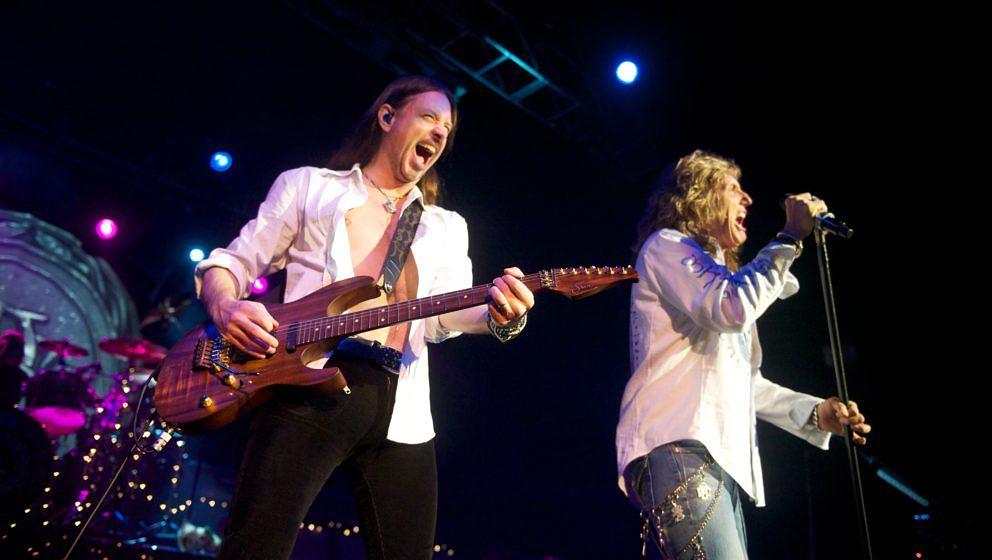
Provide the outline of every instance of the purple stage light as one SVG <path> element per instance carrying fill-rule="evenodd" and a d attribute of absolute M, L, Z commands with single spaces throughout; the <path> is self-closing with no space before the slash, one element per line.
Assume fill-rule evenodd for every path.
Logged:
<path fill-rule="evenodd" d="M 266 292 L 268 288 L 268 283 L 266 279 L 261 277 L 255 280 L 252 285 L 252 293 L 256 295 L 262 294 Z"/>
<path fill-rule="evenodd" d="M 97 222 L 95 229 L 99 238 L 104 239 L 110 239 L 116 236 L 118 232 L 118 226 L 114 220 L 107 218 L 103 218 Z"/>

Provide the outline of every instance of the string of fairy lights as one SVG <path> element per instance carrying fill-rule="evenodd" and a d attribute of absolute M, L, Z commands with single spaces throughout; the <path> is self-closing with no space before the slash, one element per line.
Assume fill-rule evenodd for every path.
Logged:
<path fill-rule="evenodd" d="M 131 452 L 130 463 L 117 480 L 106 501 L 88 529 L 85 551 L 93 558 L 112 558 L 125 549 L 133 551 L 135 557 L 151 560 L 167 549 L 175 558 L 176 538 L 168 546 L 162 541 L 161 528 L 176 528 L 176 536 L 182 531 L 178 528 L 188 521 L 195 505 L 223 515 L 229 507 L 230 494 L 211 487 L 198 492 L 182 489 L 190 457 L 186 449 L 186 441 L 180 433 L 161 452 L 145 454 L 133 452 L 134 432 L 123 417 L 136 406 L 128 403 L 128 396 L 135 394 L 126 376 L 119 376 L 119 390 L 112 390 L 94 405 L 89 425 L 72 436 L 76 442 L 67 453 L 53 457 L 52 469 L 40 497 L 23 510 L 23 515 L 0 529 L 0 543 L 16 543 L 27 556 L 33 558 L 49 558 L 66 549 L 110 482 L 114 473 Z M 299 531 L 334 538 L 349 538 L 361 535 L 359 525 L 339 520 L 301 523 Z M 434 547 L 435 558 L 449 558 L 455 556 L 455 549 L 441 542 Z M 143 436 L 160 436 L 165 425 L 152 425 Z M 219 547 L 220 538 L 208 527 L 206 531 Z M 215 548 L 192 551 L 209 554 L 217 552 Z"/>
<path fill-rule="evenodd" d="M 184 449 L 186 442 L 177 432 L 172 443 L 161 452 L 146 454 L 133 452 L 134 431 L 122 419 L 125 413 L 132 412 L 136 404 L 127 400 L 134 392 L 127 375 L 114 376 L 119 384 L 101 398 L 95 397 L 88 424 L 77 433 L 53 439 L 54 449 L 67 451 L 53 457 L 52 469 L 42 493 L 18 518 L 0 529 L 0 544 L 16 544 L 30 558 L 49 558 L 66 549 L 96 505 L 118 469 L 130 453 L 130 464 L 121 474 L 87 531 L 89 545 L 79 550 L 95 558 L 111 559 L 125 549 L 136 549 L 142 560 L 152 560 L 167 548 L 174 558 L 175 546 L 153 542 L 162 532 L 152 533 L 149 528 L 177 528 L 187 522 L 195 505 L 216 511 L 229 509 L 229 497 L 212 489 L 196 497 L 187 497 L 182 489 L 189 454 Z M 360 535 L 360 525 L 343 521 L 329 520 L 321 523 L 302 522 L 299 531 L 336 538 L 350 538 Z M 102 241 L 111 241 L 121 232 L 117 220 L 105 216 L 96 222 L 94 231 Z M 211 155 L 210 166 L 218 174 L 227 171 L 233 163 L 231 153 L 220 151 Z M 456 551 L 446 543 L 434 545 L 434 558 L 451 558 Z M 252 287 L 253 294 L 263 294 L 268 288 L 266 278 L 259 278 Z M 188 255 L 194 263 L 206 258 L 204 250 L 194 247 Z M 166 425 L 160 426 L 143 434 L 143 438 L 160 436 Z M 210 528 L 206 529 L 219 546 L 220 539 Z M 143 532 L 136 537 L 132 530 L 136 523 Z M 192 552 L 210 554 L 217 551 L 200 549 Z"/>

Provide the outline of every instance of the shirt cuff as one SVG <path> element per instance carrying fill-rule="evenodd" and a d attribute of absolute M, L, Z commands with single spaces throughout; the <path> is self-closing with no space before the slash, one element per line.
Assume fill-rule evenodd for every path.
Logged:
<path fill-rule="evenodd" d="M 462 332 L 446 328 L 441 322 L 440 316 L 434 316 L 424 319 L 425 331 L 425 339 L 431 343 L 439 343 L 451 338 L 461 336 Z"/>
<path fill-rule="evenodd" d="M 213 251 L 209 258 L 199 262 L 196 266 L 194 270 L 195 296 L 199 299 L 202 289 L 203 275 L 211 268 L 217 267 L 226 269 L 231 273 L 237 285 L 238 297 L 243 298 L 248 295 L 248 288 L 253 280 L 249 278 L 249 274 L 244 265 L 231 255 L 218 251 Z"/>
<path fill-rule="evenodd" d="M 823 400 L 815 397 L 810 397 L 793 406 L 789 413 L 790 418 L 800 430 L 798 435 L 814 446 L 824 450 L 828 450 L 831 433 L 828 431 L 823 431 L 812 425 L 809 421 L 812 415 L 814 408 Z"/>
<path fill-rule="evenodd" d="M 761 250 L 755 261 L 760 257 L 766 258 L 771 265 L 783 275 L 782 290 L 777 299 L 785 299 L 797 293 L 799 289 L 799 284 L 798 280 L 789 270 L 798 255 L 796 247 L 790 244 L 781 243 L 777 241 L 772 241 Z"/>

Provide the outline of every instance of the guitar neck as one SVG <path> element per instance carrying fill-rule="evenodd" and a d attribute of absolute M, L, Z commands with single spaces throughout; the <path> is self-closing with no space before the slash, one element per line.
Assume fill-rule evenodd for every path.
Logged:
<path fill-rule="evenodd" d="M 308 344 L 334 338 L 347 337 L 401 323 L 439 315 L 489 303 L 489 289 L 494 285 L 490 283 L 458 291 L 411 300 L 403 301 L 379 307 L 328 317 L 324 317 L 300 322 L 294 325 L 289 334 L 292 345 Z M 553 285 L 554 271 L 542 271 L 537 273 L 526 275 L 520 280 L 533 292 L 541 291 Z"/>

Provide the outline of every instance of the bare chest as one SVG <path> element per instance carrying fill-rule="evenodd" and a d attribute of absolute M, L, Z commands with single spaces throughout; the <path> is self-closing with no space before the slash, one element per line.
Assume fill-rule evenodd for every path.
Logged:
<path fill-rule="evenodd" d="M 367 276 L 378 280 L 393 236 L 399 223 L 400 213 L 390 214 L 384 211 L 380 203 L 372 202 L 348 211 L 344 217 L 348 233 L 353 267 L 356 276 Z M 415 296 L 419 279 L 412 251 L 407 257 L 392 294 L 388 297 L 383 293 L 377 298 L 363 302 L 352 310 L 364 309 L 384 305 L 388 302 L 407 300 Z M 402 323 L 391 327 L 365 333 L 359 337 L 374 340 L 402 352 L 409 332 L 409 323 Z"/>
<path fill-rule="evenodd" d="M 400 213 L 392 214 L 385 212 L 381 205 L 370 200 L 365 205 L 349 210 L 344 217 L 349 238 L 353 268 L 356 276 L 367 276 L 378 278 L 391 240 L 398 224 Z"/>

